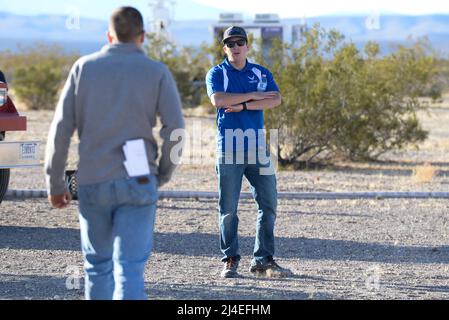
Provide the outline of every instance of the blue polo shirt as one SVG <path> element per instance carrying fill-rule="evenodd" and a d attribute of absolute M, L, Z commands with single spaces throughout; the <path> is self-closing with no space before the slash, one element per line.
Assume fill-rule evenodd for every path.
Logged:
<path fill-rule="evenodd" d="M 251 151 L 255 148 L 262 147 L 262 135 L 259 139 L 259 135 L 264 127 L 263 110 L 244 110 L 240 112 L 235 112 L 225 113 L 225 108 L 217 108 L 216 122 L 217 124 L 217 152 L 228 152 Z M 222 63 L 210 69 L 206 76 L 207 93 L 209 97 L 216 92 L 241 93 L 245 93 L 258 91 L 258 84 L 265 76 L 267 80 L 267 85 L 264 91 L 280 91 L 277 86 L 270 71 L 262 66 L 247 61 L 245 66 L 242 70 L 238 70 L 233 67 L 226 58 Z M 229 140 L 227 144 L 225 137 L 230 137 L 229 132 L 233 130 L 235 132 L 232 143 Z M 242 131 L 244 134 L 244 143 L 237 137 Z M 231 146 L 233 150 L 229 150 Z"/>

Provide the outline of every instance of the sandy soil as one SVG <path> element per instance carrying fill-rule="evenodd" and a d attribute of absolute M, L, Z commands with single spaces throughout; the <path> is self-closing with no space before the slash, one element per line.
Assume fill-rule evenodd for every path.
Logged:
<path fill-rule="evenodd" d="M 283 279 L 264 279 L 252 277 L 248 271 L 254 239 L 256 208 L 252 200 L 242 200 L 239 205 L 242 279 L 220 279 L 220 270 L 216 200 L 204 199 L 179 200 L 167 199 L 159 201 L 154 253 L 147 266 L 146 285 L 151 299 L 449 299 L 449 262 L 448 203 L 444 200 L 396 200 L 280 201 L 276 229 L 278 262 L 293 270 L 296 275 Z M 82 274 L 82 260 L 79 248 L 78 220 L 76 203 L 61 211 L 51 209 L 45 199 L 13 200 L 2 202 L 0 209 L 0 299 L 82 299 L 82 279 L 77 283 Z M 380 163 L 340 163 L 333 167 L 322 170 L 278 171 L 278 191 L 447 191 L 449 166 L 449 109 L 437 108 L 428 113 L 421 112 L 420 117 L 425 129 L 430 130 L 430 138 L 416 149 L 412 148 L 387 154 Z M 199 145 L 208 161 L 202 163 L 181 165 L 172 181 L 163 190 L 217 191 L 217 184 L 213 162 L 213 141 L 205 136 Z M 41 159 L 52 112 L 26 112 L 29 119 L 29 130 L 24 133 L 12 133 L 7 136 L 8 140 L 41 140 Z M 12 172 L 10 189 L 41 189 L 45 187 L 42 168 L 16 170 Z M 210 117 L 187 118 L 189 131 L 213 129 L 214 119 Z M 413 177 L 413 170 L 428 162 L 436 171 L 429 183 Z M 70 168 L 76 165 L 76 139 L 74 139 L 69 163 Z M 243 189 L 249 190 L 246 182 Z"/>

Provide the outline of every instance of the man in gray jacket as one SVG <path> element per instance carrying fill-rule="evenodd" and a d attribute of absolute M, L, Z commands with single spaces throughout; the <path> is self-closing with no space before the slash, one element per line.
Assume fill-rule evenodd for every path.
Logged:
<path fill-rule="evenodd" d="M 141 49 L 144 39 L 143 19 L 139 11 L 131 7 L 122 7 L 115 10 L 110 19 L 108 35 L 109 45 L 96 53 L 80 58 L 73 66 L 61 95 L 50 130 L 46 149 L 45 168 L 49 199 L 54 208 L 65 208 L 71 200 L 64 179 L 65 166 L 71 137 L 76 129 L 79 137 L 79 160 L 77 176 L 80 219 L 81 243 L 84 260 L 86 299 L 145 299 L 144 280 L 145 265 L 151 253 L 158 187 L 170 180 L 176 165 L 170 156 L 171 148 L 179 142 L 170 141 L 170 135 L 174 130 L 184 128 L 184 122 L 179 95 L 173 78 L 166 66 L 161 63 L 150 60 Z M 157 114 L 162 124 L 160 135 L 163 140 L 160 158 L 158 162 L 158 147 L 152 131 L 156 124 Z"/>

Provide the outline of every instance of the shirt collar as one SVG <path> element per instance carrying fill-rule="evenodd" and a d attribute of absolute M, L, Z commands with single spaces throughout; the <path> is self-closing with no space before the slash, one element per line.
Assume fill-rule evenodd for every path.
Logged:
<path fill-rule="evenodd" d="M 102 49 L 102 51 L 106 52 L 115 53 L 144 53 L 142 49 L 138 47 L 133 43 L 115 43 L 113 44 L 109 44 L 105 45 Z"/>
<path fill-rule="evenodd" d="M 232 66 L 233 65 L 229 62 L 228 58 L 225 58 L 223 62 L 223 64 L 228 71 L 245 72 L 250 69 L 250 63 L 247 58 L 246 61 L 246 63 L 244 68 L 240 70 L 238 70 Z"/>

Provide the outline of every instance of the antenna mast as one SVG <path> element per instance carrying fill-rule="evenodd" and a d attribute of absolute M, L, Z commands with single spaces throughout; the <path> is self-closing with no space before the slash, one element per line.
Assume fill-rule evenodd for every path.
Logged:
<path fill-rule="evenodd" d="M 152 9 L 152 18 L 150 21 L 151 31 L 156 33 L 158 37 L 163 37 L 172 41 L 172 37 L 169 29 L 171 25 L 174 18 L 174 9 L 176 2 L 175 0 L 154 0 L 149 3 L 149 5 Z"/>

